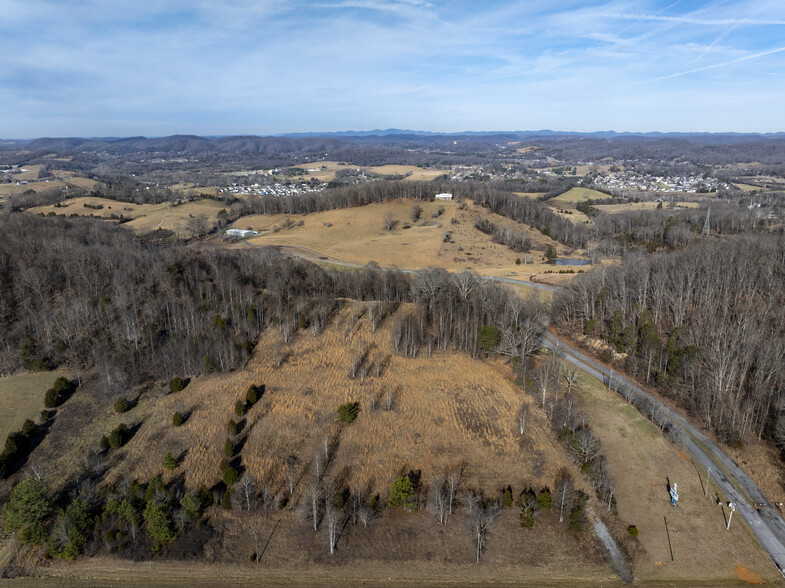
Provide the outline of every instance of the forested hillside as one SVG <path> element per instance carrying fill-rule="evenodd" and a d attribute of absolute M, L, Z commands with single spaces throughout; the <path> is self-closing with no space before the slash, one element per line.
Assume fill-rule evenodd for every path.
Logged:
<path fill-rule="evenodd" d="M 321 329 L 345 298 L 375 302 L 371 314 L 381 318 L 399 302 L 416 302 L 418 307 L 398 324 L 400 353 L 416 355 L 419 349 L 454 348 L 474 353 L 478 327 L 489 323 L 505 333 L 506 354 L 523 356 L 532 350 L 531 332 L 536 313 L 496 282 L 485 282 L 468 272 L 453 276 L 438 268 L 415 276 L 371 267 L 356 273 L 328 271 L 308 262 L 291 260 L 270 249 L 229 250 L 216 246 L 139 239 L 122 227 L 83 219 L 42 218 L 15 213 L 0 218 L 0 323 L 5 334 L 0 352 L 0 370 L 7 374 L 23 368 L 44 369 L 66 362 L 81 370 L 98 365 L 110 387 L 183 373 L 196 374 L 238 367 L 247 359 L 261 331 L 275 324 L 287 343 L 297 329 Z"/>
<path fill-rule="evenodd" d="M 685 250 L 669 254 L 626 256 L 621 266 L 598 269 L 576 278 L 553 302 L 554 319 L 574 332 L 601 338 L 616 354 L 616 361 L 637 378 L 660 389 L 662 393 L 675 399 L 708 427 L 730 441 L 750 435 L 771 437 L 781 444 L 785 443 L 785 290 L 785 242 L 780 235 L 764 236 L 702 241 Z M 613 359 L 609 349 L 605 359 Z"/>

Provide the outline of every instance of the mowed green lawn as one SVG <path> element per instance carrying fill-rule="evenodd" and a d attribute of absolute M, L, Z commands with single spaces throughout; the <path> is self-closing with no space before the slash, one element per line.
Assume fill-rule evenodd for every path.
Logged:
<path fill-rule="evenodd" d="M 39 422 L 38 415 L 44 408 L 44 395 L 58 377 L 62 376 L 70 378 L 72 374 L 70 370 L 63 369 L 47 372 L 36 372 L 4 377 L 0 377 L 0 443 L 4 442 L 9 433 L 20 429 L 27 418 Z"/>

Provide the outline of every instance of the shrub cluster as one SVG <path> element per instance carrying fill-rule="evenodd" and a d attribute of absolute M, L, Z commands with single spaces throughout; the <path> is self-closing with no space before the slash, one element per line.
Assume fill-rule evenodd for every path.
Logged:
<path fill-rule="evenodd" d="M 131 409 L 131 403 L 127 399 L 123 398 L 118 398 L 115 402 L 113 406 L 115 413 L 122 413 L 126 412 Z"/>
<path fill-rule="evenodd" d="M 343 423 L 350 423 L 355 420 L 359 413 L 359 403 L 354 402 L 352 403 L 347 403 L 340 406 L 337 410 L 337 416 L 339 421 Z"/>
<path fill-rule="evenodd" d="M 74 385 L 71 381 L 64 377 L 58 377 L 51 388 L 45 393 L 44 403 L 46 408 L 51 409 L 60 406 L 64 400 L 74 389 Z"/>
<path fill-rule="evenodd" d="M 101 449 L 106 450 L 110 448 L 115 449 L 122 447 L 128 439 L 128 428 L 125 424 L 121 424 L 112 430 L 108 436 L 103 436 L 101 439 Z"/>
<path fill-rule="evenodd" d="M 0 477 L 4 477 L 12 473 L 11 469 L 14 463 L 21 460 L 32 448 L 32 441 L 38 431 L 38 427 L 32 420 L 27 419 L 20 430 L 9 434 L 6 439 L 3 451 L 0 454 Z"/>
<path fill-rule="evenodd" d="M 187 381 L 179 377 L 175 377 L 170 380 L 169 384 L 170 392 L 174 393 L 182 391 L 187 385 Z"/>

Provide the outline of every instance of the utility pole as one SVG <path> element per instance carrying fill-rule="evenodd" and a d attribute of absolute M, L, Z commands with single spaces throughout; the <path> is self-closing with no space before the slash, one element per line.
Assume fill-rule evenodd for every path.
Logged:
<path fill-rule="evenodd" d="M 710 235 L 710 206 L 707 211 L 707 214 L 704 226 L 701 232 L 701 235 L 706 237 Z"/>
<path fill-rule="evenodd" d="M 668 541 L 671 558 L 672 561 L 674 561 L 673 545 L 672 544 L 670 538 L 669 530 L 667 521 L 667 517 L 664 517 L 665 525 L 666 529 L 666 533 Z"/>
<path fill-rule="evenodd" d="M 258 540 L 257 530 L 256 532 L 254 529 L 253 533 L 255 541 L 255 563 L 258 563 L 259 559 Z"/>
<path fill-rule="evenodd" d="M 711 472 L 711 468 L 709 467 L 707 471 L 707 478 L 705 492 L 704 496 L 707 497 L 708 490 L 709 486 Z"/>
<path fill-rule="evenodd" d="M 728 502 L 728 506 L 730 509 L 730 513 L 726 529 L 727 530 L 729 531 L 730 523 L 731 525 L 732 516 L 736 509 L 736 505 L 732 502 Z"/>

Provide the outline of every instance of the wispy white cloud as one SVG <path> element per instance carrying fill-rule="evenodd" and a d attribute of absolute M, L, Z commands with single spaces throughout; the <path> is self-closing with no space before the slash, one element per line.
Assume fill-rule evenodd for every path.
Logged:
<path fill-rule="evenodd" d="M 0 11 L 9 15 L 0 25 L 0 137 L 49 134 L 163 134 L 167 132 L 273 132 L 307 130 L 395 126 L 444 130 L 495 128 L 555 128 L 680 129 L 714 115 L 717 125 L 734 124 L 734 130 L 759 130 L 765 119 L 771 131 L 785 128 L 785 113 L 739 107 L 759 97 L 758 84 L 766 84 L 768 96 L 783 98 L 785 90 L 780 72 L 785 70 L 780 23 L 785 23 L 785 9 L 772 0 L 720 0 L 698 6 L 687 0 L 565 0 L 556 7 L 512 0 L 487 0 L 482 7 L 464 0 L 294 0 L 289 2 L 225 0 L 180 0 L 140 1 L 118 9 L 116 3 L 97 0 L 0 0 Z M 704 105 L 699 113 L 689 111 L 689 99 Z M 733 83 L 724 78 L 733 71 Z"/>
<path fill-rule="evenodd" d="M 728 61 L 708 65 L 701 67 L 675 73 L 657 78 L 660 79 L 668 79 L 690 75 L 701 72 L 716 69 L 725 68 L 729 66 L 752 60 L 759 59 L 768 56 L 780 53 L 785 52 L 785 46 L 752 54 L 747 55 Z"/>

